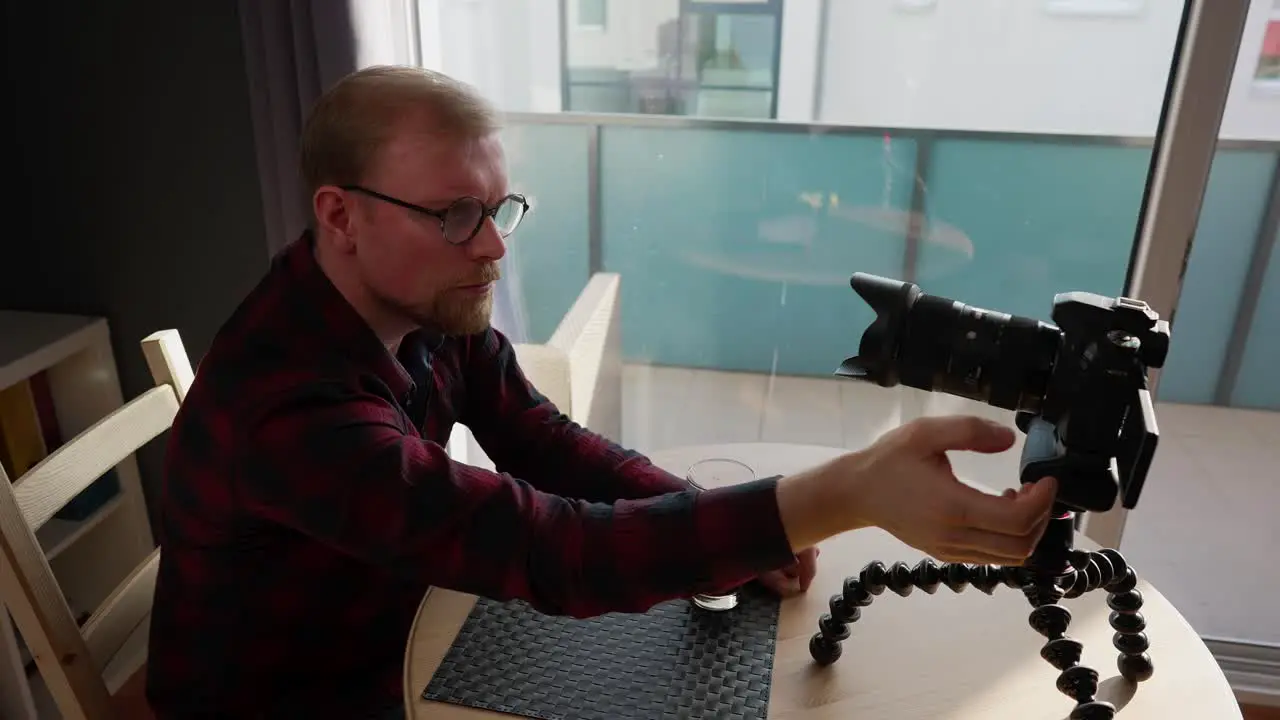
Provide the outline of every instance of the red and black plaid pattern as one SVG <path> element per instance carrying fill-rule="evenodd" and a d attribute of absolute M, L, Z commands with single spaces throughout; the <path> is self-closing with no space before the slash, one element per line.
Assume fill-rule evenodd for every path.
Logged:
<path fill-rule="evenodd" d="M 508 339 L 494 329 L 469 337 L 441 337 L 422 330 L 407 337 L 394 358 L 326 278 L 314 261 L 311 236 L 305 236 L 276 258 L 269 272 L 221 329 L 199 370 L 169 436 L 157 531 L 163 550 L 151 627 L 148 694 L 160 717 L 363 717 L 401 702 L 403 657 L 411 622 L 427 588 L 434 585 L 499 599 L 522 598 L 545 612 L 583 617 L 614 611 L 643 611 L 657 603 L 701 590 L 728 587 L 792 561 L 770 480 L 706 493 L 571 421 L 525 380 Z M 469 427 L 500 471 L 491 472 L 452 461 L 443 447 L 455 422 Z"/>

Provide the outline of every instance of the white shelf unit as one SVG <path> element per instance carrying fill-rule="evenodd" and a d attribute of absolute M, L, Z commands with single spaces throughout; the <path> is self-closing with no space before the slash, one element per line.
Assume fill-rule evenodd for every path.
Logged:
<path fill-rule="evenodd" d="M 0 390 L 46 371 L 62 440 L 66 441 L 124 404 L 107 321 L 103 318 L 59 314 L 0 310 Z M 130 455 L 115 468 L 120 492 L 82 522 L 53 519 L 36 533 L 59 583 L 75 611 L 92 612 L 154 547 L 136 460 Z M 0 720 L 41 720 L 48 716 L 43 681 L 36 671 L 27 672 L 19 640 L 7 608 L 0 609 Z"/>

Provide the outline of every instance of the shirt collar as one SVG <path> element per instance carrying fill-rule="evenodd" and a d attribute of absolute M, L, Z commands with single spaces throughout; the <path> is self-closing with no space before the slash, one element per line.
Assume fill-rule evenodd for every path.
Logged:
<path fill-rule="evenodd" d="M 297 314 L 305 323 L 304 332 L 315 333 L 316 346 L 325 348 L 346 364 L 355 364 L 359 370 L 373 374 L 386 383 L 397 399 L 403 400 L 416 390 L 413 378 L 388 350 L 372 329 L 331 282 L 314 258 L 314 233 L 308 229 L 283 251 L 281 260 L 286 276 L 302 290 L 298 297 Z M 416 333 L 412 333 L 401 343 L 404 347 Z M 431 348 L 437 344 L 432 342 L 425 346 Z"/>

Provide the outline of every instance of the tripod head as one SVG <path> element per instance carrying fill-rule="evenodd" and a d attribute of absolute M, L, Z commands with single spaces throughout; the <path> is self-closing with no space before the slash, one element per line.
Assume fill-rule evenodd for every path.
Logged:
<path fill-rule="evenodd" d="M 1082 291 L 1056 294 L 1051 314 L 1054 324 L 970 306 L 948 298 L 925 294 L 914 284 L 856 272 L 850 284 L 878 315 L 862 336 L 858 355 L 845 360 L 835 374 L 891 387 L 900 384 L 964 397 L 1014 411 L 1016 425 L 1026 436 L 1021 459 L 1020 481 L 1025 484 L 1051 475 L 1059 481 L 1055 512 L 1109 511 L 1118 499 L 1127 510 L 1136 507 L 1158 440 L 1157 422 L 1148 386 L 1148 369 L 1162 367 L 1169 348 L 1169 325 L 1143 302 L 1122 297 L 1112 298 Z"/>

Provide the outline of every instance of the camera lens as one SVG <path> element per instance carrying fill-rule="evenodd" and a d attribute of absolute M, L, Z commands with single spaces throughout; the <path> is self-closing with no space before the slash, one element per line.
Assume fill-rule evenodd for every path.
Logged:
<path fill-rule="evenodd" d="M 924 390 L 952 394 L 1010 410 L 1038 412 L 1062 341 L 1059 328 L 1034 319 L 978 308 L 943 297 L 928 295 L 914 284 L 856 272 L 851 279 L 851 286 L 878 315 L 862 336 L 858 356 L 845 361 L 836 374 L 859 378 L 888 388 L 900 384 Z"/>

